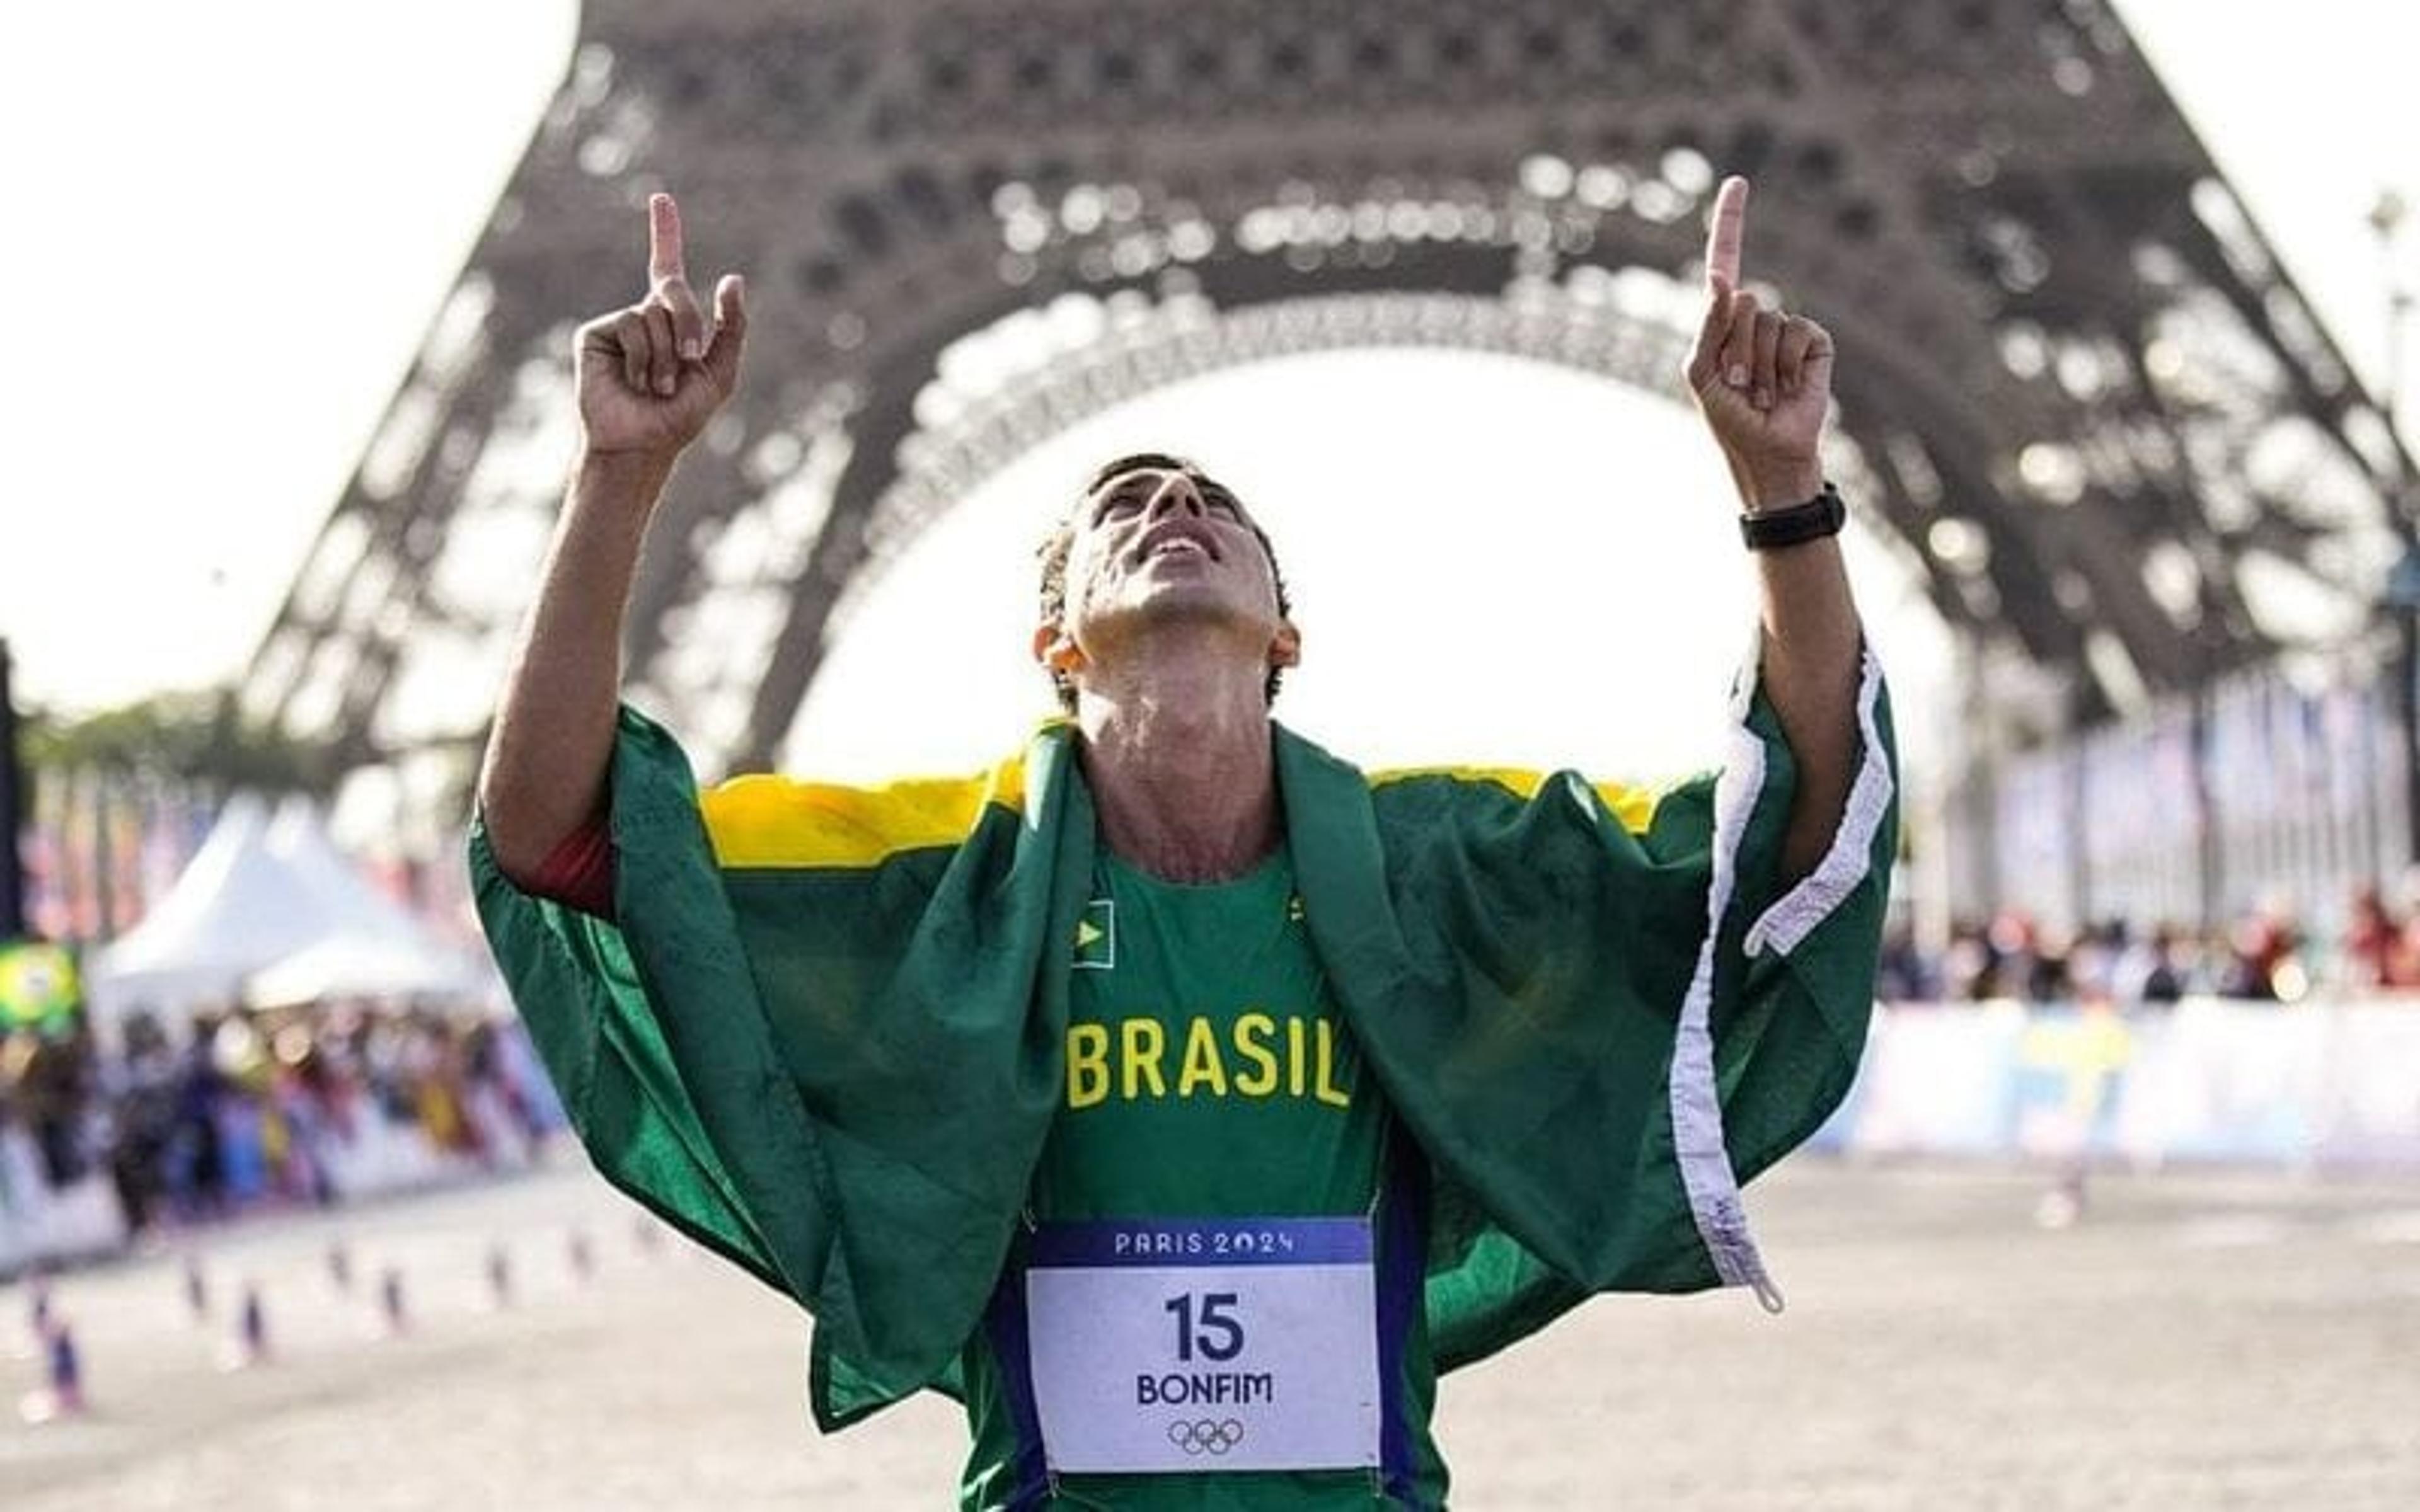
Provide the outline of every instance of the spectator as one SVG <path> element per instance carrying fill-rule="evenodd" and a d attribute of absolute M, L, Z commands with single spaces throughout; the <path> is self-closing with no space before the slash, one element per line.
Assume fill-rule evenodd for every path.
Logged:
<path fill-rule="evenodd" d="M 2217 990 L 2222 996 L 2254 1001 L 2290 1002 L 2299 1000 L 2307 989 L 2308 978 L 2297 955 L 2301 937 L 2283 908 L 2265 904 L 2239 920 L 2228 935 L 2229 956 L 2221 973 Z"/>
<path fill-rule="evenodd" d="M 2406 988 L 2420 984 L 2420 937 L 2415 938 L 2409 925 L 2394 917 L 2375 886 L 2365 885 L 2355 889 L 2343 942 L 2342 980 L 2345 985 L 2355 989 Z"/>
<path fill-rule="evenodd" d="M 1917 944 L 1912 923 L 1903 918 L 1895 920 L 1886 930 L 1881 949 L 1877 976 L 1877 997 L 1885 1002 L 1938 1001 L 1942 987 L 1937 973 Z"/>
<path fill-rule="evenodd" d="M 2132 943 L 2121 952 L 2111 974 L 2111 993 L 2119 1004 L 2167 1007 L 2180 1000 L 2186 993 L 2186 973 L 2177 959 L 2177 931 L 2164 921 L 2153 929 L 2148 937 Z"/>

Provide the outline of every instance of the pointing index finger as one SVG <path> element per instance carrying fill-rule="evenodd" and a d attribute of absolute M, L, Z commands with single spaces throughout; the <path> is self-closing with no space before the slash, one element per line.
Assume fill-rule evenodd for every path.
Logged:
<path fill-rule="evenodd" d="M 1737 288 L 1740 282 L 1745 206 L 1748 194 L 1748 180 L 1737 176 L 1729 176 L 1721 183 L 1710 221 L 1706 255 L 1706 275 L 1710 286 L 1718 284 L 1726 287 Z"/>
<path fill-rule="evenodd" d="M 652 285 L 674 281 L 686 282 L 682 223 L 676 204 L 670 194 L 659 193 L 651 196 L 649 202 L 649 278 Z"/>

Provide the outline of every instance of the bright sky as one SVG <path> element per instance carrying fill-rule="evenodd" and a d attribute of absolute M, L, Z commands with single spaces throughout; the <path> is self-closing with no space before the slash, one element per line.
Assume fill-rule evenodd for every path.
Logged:
<path fill-rule="evenodd" d="M 14 235 L 0 239 L 0 274 L 15 296 L 19 358 L 2 377 L 11 467 L 0 505 L 0 619 L 27 700 L 82 709 L 231 675 L 252 651 L 509 173 L 566 60 L 576 20 L 568 0 L 428 0 L 380 7 L 254 0 L 85 4 L 13 7 L 0 35 L 12 69 L 0 100 Z M 1025 459 L 931 535 L 871 604 L 810 708 L 832 766 L 958 764 L 985 756 L 1042 698 L 1022 659 L 1032 526 L 1090 458 L 1129 436 L 1190 450 L 1234 476 L 1279 533 L 1307 631 L 1309 659 L 1285 705 L 1297 723 L 1372 762 L 1464 755 L 1653 772 L 1706 759 L 1725 674 L 1743 643 L 1749 593 L 1718 473 L 1683 413 L 1574 375 L 1507 362 L 1369 353 L 1270 365 L 1160 394 Z M 2407 74 L 2420 49 L 2420 9 L 2335 0 L 2274 7 L 2133 0 L 2119 7 L 2355 363 L 2376 378 L 2384 352 L 2381 273 L 2365 216 L 2388 183 L 2420 208 Z M 1902 612 L 1907 587 L 1869 571 L 1860 589 L 1903 691 L 1936 673 L 1941 653 Z M 946 688 L 947 734 L 900 735 L 900 687 Z M 2420 286 L 2420 224 L 2406 233 L 2405 284 Z"/>

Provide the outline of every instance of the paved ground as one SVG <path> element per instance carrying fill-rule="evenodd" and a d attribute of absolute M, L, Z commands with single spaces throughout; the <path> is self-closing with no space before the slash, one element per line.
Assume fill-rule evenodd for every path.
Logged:
<path fill-rule="evenodd" d="M 1483 1508 L 1831 1509 L 2397 1508 L 2420 1507 L 2420 1184 L 2180 1175 L 2102 1181 L 2083 1222 L 2060 1231 L 2038 1226 L 2034 1177 L 1978 1168 L 1863 1169 L 1803 1161 L 1758 1186 L 1753 1206 L 1791 1309 L 1769 1319 L 1742 1295 L 1601 1301 L 1548 1335 L 1447 1381 L 1440 1418 L 1462 1506 Z M 54 1292 L 85 1356 L 90 1416 L 35 1427 L 12 1410 L 39 1377 L 23 1350 L 28 1297 L 22 1284 L 0 1291 L 0 1504 L 31 1512 L 98 1508 L 931 1508 L 949 1504 L 961 1431 L 947 1403 L 919 1400 L 836 1439 L 816 1439 L 802 1411 L 803 1329 L 786 1304 L 672 1239 L 643 1247 L 629 1209 L 585 1176 L 563 1172 L 325 1219 L 274 1220 L 214 1239 L 203 1253 L 214 1316 L 191 1319 L 174 1252 L 64 1277 Z M 275 1363 L 228 1372 L 235 1289 L 250 1275 L 263 1286 Z M 415 1327 L 399 1341 L 379 1336 L 372 1282 L 388 1264 L 404 1273 Z M 513 1304 L 489 1301 L 485 1264 L 499 1242 L 513 1263 Z M 597 1278 L 578 1284 L 567 1257 L 575 1227 L 591 1236 Z M 336 1288 L 324 1257 L 340 1237 L 354 1258 L 354 1292 Z"/>

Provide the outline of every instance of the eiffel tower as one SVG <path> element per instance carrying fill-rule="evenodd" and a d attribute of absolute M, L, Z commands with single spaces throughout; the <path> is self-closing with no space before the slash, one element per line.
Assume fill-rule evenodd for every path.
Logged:
<path fill-rule="evenodd" d="M 549 533 L 570 440 L 569 323 L 633 298 L 635 233 L 651 190 L 676 187 L 715 265 L 750 270 L 755 343 L 747 386 L 678 477 L 635 589 L 628 647 L 631 682 L 713 762 L 769 762 L 857 594 L 923 528 L 1005 460 L 1089 413 L 1189 375 L 1305 348 L 1414 344 L 1524 353 L 1671 393 L 1704 201 L 1724 171 L 1787 179 L 1757 211 L 1760 256 L 1789 271 L 1792 307 L 1844 312 L 1832 467 L 1871 526 L 1900 543 L 1949 625 L 2062 680 L 2067 719 L 2089 725 L 2135 690 L 2178 691 L 2301 645 L 2376 635 L 2375 579 L 2412 535 L 2393 503 L 2412 463 L 2113 13 L 2099 0 L 835 0 L 810 7 L 765 0 L 590 0 L 569 73 L 247 675 L 245 707 L 301 734 L 337 734 L 352 763 L 443 750 L 465 774 Z M 1095 340 L 1009 378 L 970 378 L 954 347 L 1070 295 L 1100 314 Z M 2285 622 L 2246 585 L 2255 575 L 2292 580 L 2308 613 Z"/>

